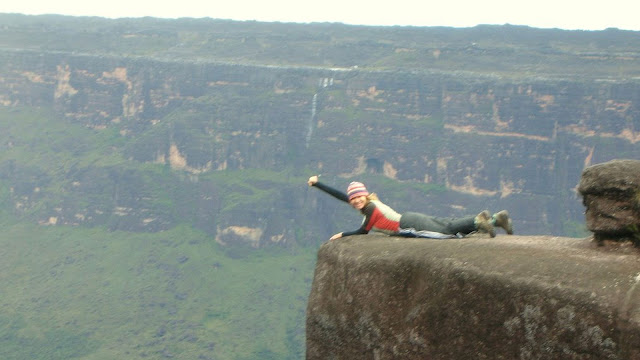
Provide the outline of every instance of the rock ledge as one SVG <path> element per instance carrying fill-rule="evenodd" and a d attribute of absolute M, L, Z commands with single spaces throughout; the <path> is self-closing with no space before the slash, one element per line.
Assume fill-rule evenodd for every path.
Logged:
<path fill-rule="evenodd" d="M 493 239 L 478 237 L 450 240 L 412 239 L 372 235 L 345 238 L 324 244 L 320 249 L 307 310 L 307 359 L 378 359 L 640 359 L 640 259 L 635 249 L 597 247 L 592 238 L 581 239 L 538 236 L 499 236 Z"/>

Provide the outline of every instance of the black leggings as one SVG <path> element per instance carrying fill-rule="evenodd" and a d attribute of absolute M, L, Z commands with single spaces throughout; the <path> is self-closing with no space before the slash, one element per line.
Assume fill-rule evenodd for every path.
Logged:
<path fill-rule="evenodd" d="M 459 234 L 466 235 L 477 230 L 475 223 L 475 216 L 471 216 L 459 218 L 441 218 L 430 216 L 424 214 L 412 212 L 407 212 L 401 216 L 399 225 L 401 229 L 413 229 L 417 231 L 426 231 L 435 232 L 443 234 L 454 235 Z"/>

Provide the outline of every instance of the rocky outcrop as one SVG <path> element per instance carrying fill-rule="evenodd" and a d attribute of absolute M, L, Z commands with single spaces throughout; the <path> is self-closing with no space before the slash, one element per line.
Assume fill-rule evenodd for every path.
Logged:
<path fill-rule="evenodd" d="M 640 278 L 638 254 L 629 248 L 627 252 L 596 246 L 591 239 L 527 236 L 474 237 L 450 240 L 412 239 L 370 235 L 345 238 L 324 244 L 320 249 L 307 311 L 307 359 L 377 359 L 640 359 Z"/>
<path fill-rule="evenodd" d="M 593 232 L 596 240 L 602 243 L 606 241 L 631 241 L 636 245 L 640 245 L 640 160 L 621 159 L 591 166 L 584 170 L 578 188 L 586 208 L 586 224 L 589 230 Z"/>

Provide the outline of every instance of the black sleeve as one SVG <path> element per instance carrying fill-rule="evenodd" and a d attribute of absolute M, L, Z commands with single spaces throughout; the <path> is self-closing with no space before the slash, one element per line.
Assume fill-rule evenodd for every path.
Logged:
<path fill-rule="evenodd" d="M 369 234 L 369 230 L 367 230 L 369 222 L 375 209 L 375 204 L 370 202 L 362 211 L 364 218 L 361 227 L 358 229 L 353 231 L 343 232 L 342 237 L 354 235 Z"/>
<path fill-rule="evenodd" d="M 342 237 L 344 237 L 354 235 L 361 235 L 366 234 L 369 232 L 365 230 L 364 227 L 362 227 L 358 229 L 353 231 L 342 232 Z"/>
<path fill-rule="evenodd" d="M 312 186 L 314 186 L 325 192 L 330 195 L 340 200 L 348 203 L 349 202 L 347 194 L 340 191 L 329 186 L 318 181 Z"/>

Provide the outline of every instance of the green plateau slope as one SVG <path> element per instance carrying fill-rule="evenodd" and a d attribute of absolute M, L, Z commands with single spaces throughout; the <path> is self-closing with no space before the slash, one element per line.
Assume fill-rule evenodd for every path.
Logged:
<path fill-rule="evenodd" d="M 315 259 L 314 249 L 282 250 L 256 250 L 242 254 L 227 253 L 204 234 L 186 227 L 178 227 L 170 231 L 152 234 L 107 231 L 101 228 L 39 227 L 4 220 L 0 237 L 0 288 L 2 312 L 0 316 L 0 359 L 162 359 L 171 357 L 185 359 L 300 359 L 304 353 L 304 315 Z"/>

